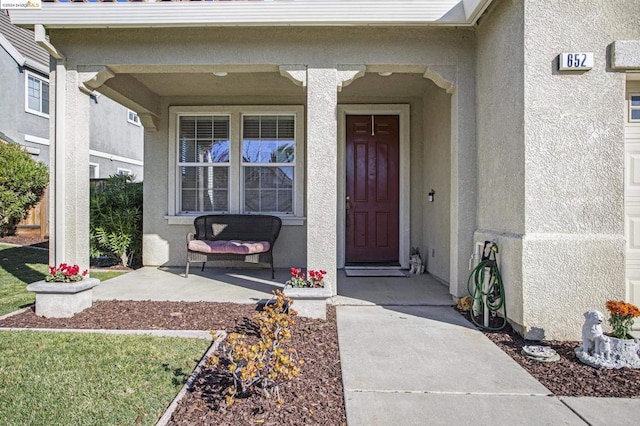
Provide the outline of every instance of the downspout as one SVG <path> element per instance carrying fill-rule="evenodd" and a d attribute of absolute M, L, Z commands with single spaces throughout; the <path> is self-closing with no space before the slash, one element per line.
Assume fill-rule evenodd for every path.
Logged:
<path fill-rule="evenodd" d="M 56 266 L 64 260 L 66 246 L 65 239 L 66 232 L 65 193 L 65 156 L 66 152 L 64 141 L 66 134 L 65 120 L 66 110 L 66 72 L 65 57 L 50 43 L 43 24 L 34 25 L 35 41 L 55 59 L 55 89 L 54 106 L 55 120 L 53 124 L 54 142 L 54 157 L 49 159 L 54 161 L 54 169 L 53 196 L 50 200 L 52 201 L 54 214 L 54 246 L 48 262 Z"/>

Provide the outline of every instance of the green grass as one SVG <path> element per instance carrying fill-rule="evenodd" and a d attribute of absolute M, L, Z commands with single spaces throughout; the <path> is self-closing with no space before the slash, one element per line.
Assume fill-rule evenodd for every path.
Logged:
<path fill-rule="evenodd" d="M 0 245 L 0 316 L 33 303 L 36 295 L 26 290 L 26 285 L 44 278 L 48 270 L 48 251 L 25 247 L 15 247 Z M 122 274 L 121 272 L 97 272 L 90 275 L 103 281 Z"/>
<path fill-rule="evenodd" d="M 126 336 L 23 331 L 19 332 L 0 332 L 0 417 L 2 425 L 97 425 L 154 424 L 175 396 L 209 345 L 207 341 L 199 339 L 164 338 L 145 336 Z"/>

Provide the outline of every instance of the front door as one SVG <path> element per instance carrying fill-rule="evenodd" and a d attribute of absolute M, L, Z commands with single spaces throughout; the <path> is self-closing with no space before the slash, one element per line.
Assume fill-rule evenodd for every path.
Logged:
<path fill-rule="evenodd" d="M 397 263 L 399 256 L 399 182 L 399 115 L 348 115 L 346 121 L 346 245 L 346 263 L 372 262 L 377 263 Z"/>

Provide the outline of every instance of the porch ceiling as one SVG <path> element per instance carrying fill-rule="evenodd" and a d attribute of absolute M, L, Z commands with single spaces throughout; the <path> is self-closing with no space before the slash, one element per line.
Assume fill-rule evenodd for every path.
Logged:
<path fill-rule="evenodd" d="M 134 73 L 130 75 L 152 92 L 161 97 L 189 97 L 193 96 L 218 97 L 238 96 L 255 97 L 273 96 L 284 97 L 298 97 L 306 95 L 304 89 L 295 85 L 288 79 L 275 72 L 229 73 L 224 77 L 218 77 L 209 72 L 204 73 Z M 339 98 L 350 97 L 375 97 L 396 98 L 417 97 L 437 86 L 432 81 L 425 78 L 420 74 L 396 74 L 386 77 L 380 76 L 376 73 L 368 73 L 343 89 Z"/>

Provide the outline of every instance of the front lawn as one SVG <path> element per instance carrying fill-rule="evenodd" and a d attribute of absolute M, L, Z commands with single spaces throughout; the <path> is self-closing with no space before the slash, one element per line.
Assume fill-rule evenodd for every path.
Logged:
<path fill-rule="evenodd" d="M 161 338 L 156 337 L 21 331 L 17 332 L 0 332 L 0 417 L 3 425 L 50 425 L 63 424 L 92 425 L 154 424 L 175 396 L 211 342 L 199 339 Z"/>
<path fill-rule="evenodd" d="M 26 286 L 33 282 L 44 279 L 48 269 L 48 251 L 25 247 L 13 247 L 0 244 L 0 316 L 9 313 L 34 302 L 35 298 L 34 293 L 27 291 Z M 92 272 L 91 276 L 103 281 L 121 274 L 120 272 Z"/>

